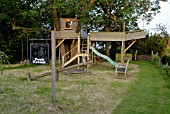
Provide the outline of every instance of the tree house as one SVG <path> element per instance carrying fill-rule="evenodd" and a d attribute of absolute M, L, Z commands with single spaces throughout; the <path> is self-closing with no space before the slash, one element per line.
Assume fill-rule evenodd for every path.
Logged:
<path fill-rule="evenodd" d="M 56 48 L 59 47 L 59 60 L 61 54 L 62 62 L 62 67 L 64 67 L 72 63 L 74 63 L 74 64 L 78 62 L 79 64 L 80 60 L 80 57 L 87 57 L 89 53 L 88 50 L 89 50 L 87 44 L 86 45 L 81 45 L 80 28 L 79 20 L 74 18 L 60 18 L 60 30 L 58 31 L 56 31 L 56 39 L 58 42 L 58 46 L 57 44 Z M 81 47 L 86 49 L 81 51 Z M 87 48 L 84 48 L 85 46 Z M 89 40 L 88 41 L 89 43 Z"/>

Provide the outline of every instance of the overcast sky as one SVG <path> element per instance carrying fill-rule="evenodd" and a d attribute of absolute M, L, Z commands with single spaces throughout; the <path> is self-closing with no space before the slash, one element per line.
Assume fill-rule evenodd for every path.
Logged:
<path fill-rule="evenodd" d="M 156 28 L 156 24 L 162 23 L 167 29 L 166 29 L 169 34 L 170 34 L 170 0 L 167 1 L 169 2 L 160 2 L 161 9 L 161 13 L 158 13 L 155 17 L 154 15 L 154 19 L 149 23 L 151 24 L 147 25 L 146 24 L 144 21 L 144 25 L 142 21 L 139 22 L 139 26 L 142 30 L 143 28 L 148 30 L 150 30 L 148 31 L 153 33 L 156 32 L 152 29 L 155 28 Z"/>

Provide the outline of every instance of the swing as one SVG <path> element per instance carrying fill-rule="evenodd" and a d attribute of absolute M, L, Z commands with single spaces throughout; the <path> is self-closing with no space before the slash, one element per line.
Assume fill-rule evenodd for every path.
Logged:
<path fill-rule="evenodd" d="M 32 43 L 30 43 L 30 63 L 35 64 L 49 64 L 49 43 L 47 43 L 47 40 L 49 39 L 29 39 L 32 40 Z M 34 40 L 38 42 L 34 43 Z M 45 42 L 45 43 L 43 42 L 44 40 Z"/>

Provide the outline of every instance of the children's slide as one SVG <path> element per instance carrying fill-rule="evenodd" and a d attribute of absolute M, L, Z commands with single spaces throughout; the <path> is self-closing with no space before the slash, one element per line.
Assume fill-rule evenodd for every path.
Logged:
<path fill-rule="evenodd" d="M 93 46 L 90 46 L 90 48 L 96 55 L 105 59 L 109 62 L 114 66 L 116 67 L 120 66 L 120 65 L 113 61 L 107 56 L 98 52 Z"/>

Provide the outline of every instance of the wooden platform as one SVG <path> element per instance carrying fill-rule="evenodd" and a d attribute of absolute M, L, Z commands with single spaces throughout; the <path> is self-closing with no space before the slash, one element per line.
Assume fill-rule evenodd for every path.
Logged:
<path fill-rule="evenodd" d="M 147 37 L 146 36 L 146 32 L 144 31 L 138 31 L 134 32 L 127 32 L 126 34 L 125 41 L 130 40 L 139 39 Z"/>
<path fill-rule="evenodd" d="M 62 31 L 56 31 L 56 39 L 78 39 L 78 34 L 73 30 L 66 30 Z"/>
<path fill-rule="evenodd" d="M 90 35 L 90 40 L 93 41 L 125 41 L 129 40 L 138 39 L 145 38 L 146 36 L 146 32 L 144 31 L 137 31 L 133 32 L 91 32 Z"/>

